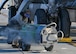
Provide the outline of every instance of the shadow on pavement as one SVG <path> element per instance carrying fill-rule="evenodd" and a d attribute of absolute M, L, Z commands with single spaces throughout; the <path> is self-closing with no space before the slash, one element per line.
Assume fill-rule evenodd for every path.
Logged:
<path fill-rule="evenodd" d="M 11 49 L 8 50 L 4 49 L 0 49 L 0 53 L 6 53 L 10 52 L 8 53 L 15 52 L 20 52 L 20 50 L 9 50 Z"/>

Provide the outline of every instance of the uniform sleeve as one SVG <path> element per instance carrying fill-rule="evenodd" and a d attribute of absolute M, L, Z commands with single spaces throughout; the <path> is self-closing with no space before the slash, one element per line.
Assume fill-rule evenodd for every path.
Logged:
<path fill-rule="evenodd" d="M 76 8 L 76 0 L 58 0 L 55 2 L 63 5 L 61 6 L 72 8 Z"/>

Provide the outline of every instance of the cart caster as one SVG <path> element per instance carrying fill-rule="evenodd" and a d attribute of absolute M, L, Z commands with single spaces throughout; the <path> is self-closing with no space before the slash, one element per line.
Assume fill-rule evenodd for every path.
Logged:
<path fill-rule="evenodd" d="M 14 48 L 18 48 L 18 47 L 17 43 L 13 43 L 12 41 L 12 47 Z"/>
<path fill-rule="evenodd" d="M 8 42 L 7 42 L 9 44 L 13 44 Z"/>
<path fill-rule="evenodd" d="M 19 48 L 15 45 L 12 45 L 13 48 Z"/>
<path fill-rule="evenodd" d="M 53 45 L 49 45 L 51 46 L 44 46 L 45 50 L 50 51 L 54 50 L 53 49 Z"/>
<path fill-rule="evenodd" d="M 22 51 L 29 51 L 30 49 L 31 45 L 27 44 L 22 44 Z"/>
<path fill-rule="evenodd" d="M 22 48 L 22 41 L 20 39 L 19 42 L 18 40 L 19 46 L 17 47 Z"/>
<path fill-rule="evenodd" d="M 16 39 L 19 37 L 16 37 L 12 42 L 12 47 L 15 48 L 21 48 L 22 47 L 22 43 L 21 39 Z"/>
<path fill-rule="evenodd" d="M 8 44 L 12 44 L 12 42 L 8 41 L 7 42 Z"/>
<path fill-rule="evenodd" d="M 18 43 L 14 43 L 13 41 L 12 46 L 14 48 L 22 48 L 22 44 L 21 41 L 16 42 Z"/>
<path fill-rule="evenodd" d="M 19 43 L 18 40 L 13 40 L 12 43 L 12 47 L 14 48 L 18 48 L 19 47 Z"/>

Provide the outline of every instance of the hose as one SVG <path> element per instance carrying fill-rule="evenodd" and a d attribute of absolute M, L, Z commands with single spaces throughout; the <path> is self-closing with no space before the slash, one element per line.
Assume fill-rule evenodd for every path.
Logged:
<path fill-rule="evenodd" d="M 53 22 L 49 24 L 44 27 L 41 32 L 42 36 L 45 36 L 47 41 L 56 41 L 57 39 L 58 42 L 58 34 L 61 33 L 62 35 L 63 36 L 59 39 L 63 39 L 64 35 L 64 34 L 61 30 L 57 31 L 56 32 L 56 28 L 54 32 L 55 33 L 50 33 L 50 34 L 48 33 L 50 30 L 47 32 L 46 29 L 46 28 L 50 26 L 55 25 L 54 28 L 58 27 L 56 26 L 58 25 L 54 22 Z M 55 34 L 55 38 L 56 40 L 49 40 L 49 38 L 50 36 L 51 35 L 54 34 Z"/>
<path fill-rule="evenodd" d="M 54 26 L 56 29 L 57 25 L 55 22 L 53 22 L 49 24 L 44 27 L 41 32 L 42 36 L 45 36 L 44 31 L 45 31 L 47 27 L 54 25 L 56 26 Z M 48 36 L 48 32 L 45 33 L 47 33 L 46 36 Z"/>
<path fill-rule="evenodd" d="M 64 34 L 61 30 L 57 32 L 57 36 L 59 32 L 60 34 L 61 32 L 62 36 L 60 39 L 63 39 L 64 38 Z"/>

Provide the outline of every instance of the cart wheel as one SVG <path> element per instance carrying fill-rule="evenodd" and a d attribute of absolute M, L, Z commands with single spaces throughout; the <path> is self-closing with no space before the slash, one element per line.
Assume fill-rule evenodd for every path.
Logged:
<path fill-rule="evenodd" d="M 12 47 L 14 48 L 18 48 L 19 43 L 15 41 L 12 41 Z"/>
<path fill-rule="evenodd" d="M 12 45 L 13 48 L 19 48 L 15 45 Z"/>
<path fill-rule="evenodd" d="M 7 40 L 8 45 L 9 44 L 12 44 L 12 42 Z"/>
<path fill-rule="evenodd" d="M 31 46 L 32 45 L 27 44 L 23 44 L 22 42 L 22 51 L 29 51 Z"/>
<path fill-rule="evenodd" d="M 22 48 L 22 41 L 20 39 L 19 42 L 18 40 L 19 46 L 17 47 Z"/>
<path fill-rule="evenodd" d="M 47 47 L 45 46 L 44 45 L 45 50 L 50 51 L 52 51 L 53 47 L 53 45 L 51 45 Z"/>
<path fill-rule="evenodd" d="M 7 42 L 9 44 L 13 44 L 11 42 Z"/>
<path fill-rule="evenodd" d="M 22 48 L 22 44 L 21 40 L 18 40 L 18 42 L 13 42 L 12 45 L 13 48 L 19 48 L 17 47 Z M 14 43 L 14 44 L 13 45 L 13 43 Z"/>
<path fill-rule="evenodd" d="M 59 14 L 59 18 L 60 16 L 58 23 L 58 28 L 60 29 L 57 29 L 63 31 L 64 35 L 64 37 L 69 37 L 70 35 L 70 29 L 71 23 L 68 11 L 66 10 L 68 9 L 60 9 Z M 61 34 L 58 36 L 61 37 Z"/>

